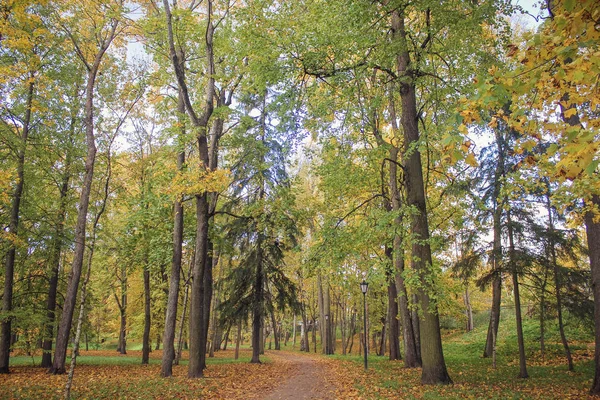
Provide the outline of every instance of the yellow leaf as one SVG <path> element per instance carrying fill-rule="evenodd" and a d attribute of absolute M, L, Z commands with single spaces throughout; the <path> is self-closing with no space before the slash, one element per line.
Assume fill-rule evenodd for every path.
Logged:
<path fill-rule="evenodd" d="M 567 109 L 564 113 L 565 118 L 569 118 L 577 113 L 577 111 L 576 107 L 572 107 L 572 108 Z"/>
<path fill-rule="evenodd" d="M 465 160 L 465 162 L 469 165 L 473 167 L 477 167 L 479 165 L 473 153 L 469 153 Z"/>

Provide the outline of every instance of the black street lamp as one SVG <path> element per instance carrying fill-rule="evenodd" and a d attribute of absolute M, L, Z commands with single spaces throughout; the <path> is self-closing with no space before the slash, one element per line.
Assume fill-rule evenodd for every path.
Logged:
<path fill-rule="evenodd" d="M 367 315 L 366 298 L 366 294 L 368 290 L 368 284 L 364 279 L 360 285 L 361 290 L 363 294 L 364 302 L 364 365 L 366 371 L 368 367 L 367 352 Z"/>

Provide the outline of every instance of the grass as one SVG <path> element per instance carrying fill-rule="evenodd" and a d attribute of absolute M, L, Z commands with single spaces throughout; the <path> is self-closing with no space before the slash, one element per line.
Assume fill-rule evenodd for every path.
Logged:
<path fill-rule="evenodd" d="M 593 349 L 588 342 L 593 340 L 589 333 L 574 324 L 568 332 L 572 341 L 571 347 L 576 363 L 574 372 L 569 372 L 556 327 L 552 324 L 547 324 L 546 357 L 542 358 L 540 351 L 539 321 L 526 318 L 524 323 L 529 379 L 517 379 L 519 368 L 515 321 L 508 311 L 502 316 L 497 343 L 497 369 L 492 368 L 492 360 L 482 356 L 488 326 L 482 324 L 470 333 L 457 332 L 447 333 L 442 341 L 447 368 L 454 384 L 438 386 L 421 386 L 420 381 L 420 369 L 405 369 L 402 362 L 391 362 L 385 357 L 369 355 L 369 370 L 365 373 L 363 369 L 363 358 L 357 355 L 346 356 L 334 355 L 329 357 L 345 363 L 347 374 L 353 377 L 354 382 L 347 382 L 356 388 L 362 398 L 373 399 L 400 398 L 447 399 L 451 398 L 500 399 L 522 399 L 539 398 L 543 399 L 586 398 L 593 376 Z"/>

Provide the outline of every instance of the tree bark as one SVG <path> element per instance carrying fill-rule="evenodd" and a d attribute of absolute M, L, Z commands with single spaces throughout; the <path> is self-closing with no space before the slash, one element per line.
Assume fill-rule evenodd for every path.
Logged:
<path fill-rule="evenodd" d="M 292 336 L 293 338 L 292 343 L 292 347 L 295 348 L 296 342 L 296 324 L 297 326 L 296 314 L 294 314 L 293 321 L 293 327 Z"/>
<path fill-rule="evenodd" d="M 227 348 L 229 341 L 230 333 L 232 325 L 230 323 L 226 331 L 225 336 L 223 340 L 223 346 L 222 350 L 224 351 L 228 349 Z M 217 349 L 220 349 L 220 345 L 219 346 L 218 344 Z"/>
<path fill-rule="evenodd" d="M 202 327 L 200 341 L 200 347 L 203 351 L 200 355 L 200 363 L 202 370 L 206 369 L 206 359 L 208 347 L 208 337 L 210 321 L 211 303 L 213 291 L 213 268 L 218 261 L 218 255 L 212 252 L 214 251 L 213 242 L 208 238 L 208 231 L 206 232 L 207 252 L 206 265 L 205 265 L 203 277 L 202 316 Z"/>
<path fill-rule="evenodd" d="M 273 328 L 273 334 L 275 345 L 275 350 L 280 350 L 280 333 L 277 327 L 277 322 L 275 318 L 274 307 L 270 307 L 270 313 L 271 321 Z"/>
<path fill-rule="evenodd" d="M 263 315 L 264 284 L 263 279 L 263 267 L 262 262 L 263 258 L 262 239 L 262 234 L 259 233 L 257 243 L 257 267 L 255 272 L 254 283 L 253 315 L 252 328 L 253 329 L 252 336 L 252 347 L 253 351 L 252 356 L 251 363 L 260 363 L 260 351 L 263 344 L 261 340 L 261 335 Z"/>
<path fill-rule="evenodd" d="M 507 218 L 509 242 L 509 258 L 511 265 L 512 276 L 514 289 L 516 319 L 517 333 L 519 352 L 519 357 L 520 371 L 518 377 L 521 378 L 528 378 L 528 375 L 526 367 L 526 363 L 522 322 L 521 308 L 519 288 L 518 277 L 515 260 L 515 250 L 513 229 L 510 211 L 508 211 Z"/>
<path fill-rule="evenodd" d="M 319 330 L 321 341 L 321 350 L 323 354 L 327 354 L 327 346 L 325 326 L 325 313 L 324 298 L 322 281 L 320 273 L 317 276 L 318 303 L 319 313 Z"/>
<path fill-rule="evenodd" d="M 395 281 L 399 299 L 398 303 L 403 332 L 403 338 L 405 351 L 404 360 L 405 367 L 410 368 L 416 368 L 421 366 L 420 350 L 416 335 L 418 327 L 413 324 L 410 311 L 408 305 L 408 295 L 403 276 L 405 264 L 404 251 L 402 244 L 403 239 L 400 233 L 402 229 L 402 218 L 400 215 L 395 218 L 395 225 L 400 232 L 395 233 L 393 242 L 394 252 Z M 401 202 L 400 191 L 398 185 L 398 160 L 399 150 L 395 147 L 391 147 L 389 153 L 390 161 L 390 185 L 392 210 L 399 213 L 401 206 Z M 396 121 L 396 114 L 393 98 L 390 98 L 390 111 L 393 129 L 397 132 L 398 128 Z M 400 357 L 399 349 L 398 356 Z"/>
<path fill-rule="evenodd" d="M 175 356 L 175 349 L 174 344 L 180 281 L 182 260 L 184 212 L 181 196 L 178 196 L 174 202 L 173 245 L 173 250 L 169 288 L 165 319 L 165 325 L 163 337 L 163 354 L 161 364 L 161 377 L 172 377 L 172 367 Z M 185 128 L 185 105 L 181 89 L 179 89 L 177 109 L 180 128 L 178 135 L 179 146 L 182 147 L 177 156 L 177 171 L 182 172 L 185 161 L 185 150 L 183 146 L 186 131 Z M 188 287 L 186 285 L 186 296 Z"/>
<path fill-rule="evenodd" d="M 419 142 L 418 115 L 416 103 L 416 90 L 411 62 L 408 50 L 408 41 L 404 18 L 404 8 L 400 7 L 392 12 L 392 29 L 393 35 L 400 45 L 396 60 L 397 70 L 400 81 L 400 92 L 402 107 L 401 121 L 404 137 L 405 183 L 408 205 L 416 210 L 411 217 L 411 230 L 414 238 L 412 248 L 412 262 L 415 270 L 419 275 L 422 285 L 418 290 L 418 295 L 424 318 L 420 321 L 421 337 L 422 375 L 421 380 L 423 384 L 448 384 L 452 382 L 446 368 L 443 354 L 437 305 L 430 300 L 429 292 L 436 289 L 427 282 L 428 269 L 433 265 L 429 240 L 429 231 L 421 157 L 418 147 Z"/>
<path fill-rule="evenodd" d="M 548 269 L 544 266 L 544 276 L 540 293 L 540 311 L 539 315 L 540 321 L 540 352 L 543 361 L 545 358 L 545 317 L 546 299 L 545 294 L 547 282 Z"/>
<path fill-rule="evenodd" d="M 502 258 L 502 205 L 499 201 L 501 190 L 501 180 L 505 173 L 504 149 L 503 140 L 500 133 L 497 130 L 495 134 L 498 154 L 498 158 L 494 174 L 493 203 L 493 246 L 491 258 L 492 265 L 492 269 L 495 273 L 492 285 L 492 305 L 490 315 L 490 320 L 483 357 L 491 357 L 495 345 L 493 338 L 497 336 L 500 319 L 502 283 L 502 276 L 500 271 Z"/>
<path fill-rule="evenodd" d="M 584 218 L 585 222 L 592 279 L 592 287 L 594 299 L 595 342 L 595 354 L 594 358 L 595 362 L 594 375 L 594 379 L 590 393 L 596 395 L 600 395 L 600 224 L 598 218 L 600 207 L 600 196 L 593 194 L 588 202 L 589 207 L 590 205 L 594 209 L 587 211 Z"/>
<path fill-rule="evenodd" d="M 329 283 L 327 282 L 323 290 L 324 300 L 324 309 L 326 317 L 324 320 L 325 342 L 325 354 L 329 355 L 333 353 L 333 336 L 332 332 L 333 318 L 331 311 L 330 292 Z"/>
<path fill-rule="evenodd" d="M 384 356 L 385 354 L 387 338 L 387 332 L 386 328 L 387 324 L 387 318 L 383 317 L 381 321 L 382 325 L 380 342 L 379 349 L 379 356 Z M 389 314 L 389 310 L 388 313 L 386 314 Z"/>
<path fill-rule="evenodd" d="M 220 328 L 216 310 L 218 309 L 220 302 L 220 285 L 218 282 L 217 286 L 214 305 L 213 306 L 211 326 L 212 326 L 212 336 L 210 348 L 209 353 L 209 357 L 214 357 L 214 352 L 220 350 L 220 346 L 222 335 L 221 329 Z"/>
<path fill-rule="evenodd" d="M 48 291 L 46 320 L 44 329 L 45 333 L 45 337 L 42 346 L 43 351 L 41 363 L 41 367 L 49 369 L 52 365 L 52 348 L 56 310 L 59 270 L 60 268 L 60 258 L 62 250 L 64 230 L 64 226 L 66 217 L 67 197 L 71 175 L 72 151 L 69 146 L 66 153 L 63 176 L 60 189 L 59 208 L 57 218 L 57 224 L 53 240 L 52 252 L 49 260 L 50 272 L 49 287 Z M 70 122 L 69 141 L 69 145 L 73 147 L 76 119 L 73 114 Z"/>
<path fill-rule="evenodd" d="M 388 310 L 389 332 L 389 360 L 397 360 L 401 359 L 400 351 L 399 338 L 400 335 L 399 328 L 398 296 L 395 279 L 395 274 L 387 270 L 386 275 L 388 282 Z M 386 245 L 386 255 L 393 264 L 393 249 Z"/>
<path fill-rule="evenodd" d="M 101 205 L 93 221 L 92 227 L 91 242 L 89 248 L 87 262 L 87 269 L 80 295 L 80 306 L 76 329 L 76 334 L 72 351 L 70 367 L 67 380 L 65 387 L 64 398 L 70 400 L 70 392 L 75 369 L 77 356 L 79 355 L 79 346 L 85 310 L 85 306 L 87 297 L 87 286 L 89 282 L 91 273 L 92 263 L 95 247 L 97 235 L 97 227 L 100 219 L 104 213 L 109 195 L 109 186 L 112 173 L 110 147 L 109 145 L 108 156 L 107 174 L 104 189 L 104 195 L 101 202 Z"/>
<path fill-rule="evenodd" d="M 393 315 L 399 316 L 402 323 L 405 352 L 404 364 L 408 368 L 421 367 L 420 350 L 417 337 L 418 332 L 414 329 L 419 325 L 414 325 L 408 305 L 408 296 L 403 276 L 404 268 L 404 250 L 402 246 L 403 238 L 403 217 L 399 213 L 394 220 L 396 230 L 393 240 L 393 252 L 392 259 L 395 271 L 394 275 L 395 297 L 395 312 L 392 305 Z M 390 144 L 389 151 L 389 164 L 390 172 L 389 179 L 390 195 L 391 199 L 390 204 L 392 212 L 400 213 L 402 203 L 399 185 L 398 168 L 399 148 Z M 399 342 L 395 339 L 399 334 L 398 322 L 390 320 L 390 359 L 400 359 Z M 393 90 L 390 90 L 389 105 L 390 119 L 394 135 L 399 135 L 399 128 L 397 124 L 397 117 Z M 388 297 L 390 302 L 390 291 L 388 286 Z M 393 330 L 398 330 L 397 334 Z M 398 302 L 398 293 L 400 297 Z"/>
<path fill-rule="evenodd" d="M 119 338 L 117 350 L 120 354 L 126 354 L 126 341 L 127 319 L 127 313 L 126 315 L 128 301 L 127 294 L 127 272 L 126 267 L 122 264 L 121 271 L 121 275 L 119 279 L 121 283 L 121 300 L 119 301 L 115 293 L 115 297 L 120 313 L 120 321 Z"/>
<path fill-rule="evenodd" d="M 473 330 L 473 315 L 472 308 L 470 300 L 470 295 L 469 291 L 468 284 L 465 284 L 464 302 L 465 304 L 465 312 L 467 321 L 466 322 L 466 331 L 469 332 Z"/>
<path fill-rule="evenodd" d="M 149 354 L 151 350 L 150 345 L 151 312 L 150 295 L 150 276 L 149 265 L 146 259 L 146 265 L 143 272 L 144 290 L 144 328 L 143 335 L 142 358 L 142 364 L 149 364 Z"/>
<path fill-rule="evenodd" d="M 203 366 L 202 362 L 205 358 L 206 346 L 206 342 L 202 340 L 205 335 L 204 324 L 204 271 L 207 264 L 208 248 L 208 206 L 206 193 L 196 196 L 196 213 L 197 221 L 196 244 L 196 255 L 192 275 L 191 297 L 189 323 L 189 335 L 190 341 L 189 352 L 188 377 L 193 378 L 203 376 Z"/>
<path fill-rule="evenodd" d="M 185 280 L 185 286 L 183 303 L 183 307 L 179 329 L 178 338 L 178 343 L 177 350 L 175 354 L 175 358 L 173 362 L 175 365 L 179 365 L 179 360 L 181 359 L 182 349 L 184 342 L 184 337 L 183 332 L 185 324 L 185 320 L 187 313 L 187 308 L 189 297 L 189 291 L 190 287 L 189 280 L 191 277 Z M 193 263 L 194 265 L 195 254 L 192 254 L 192 260 L 190 264 L 190 276 Z"/>
<path fill-rule="evenodd" d="M 234 358 L 236 361 L 239 357 L 239 352 L 242 332 L 242 323 L 241 319 L 237 321 L 237 327 L 236 342 L 235 349 Z"/>

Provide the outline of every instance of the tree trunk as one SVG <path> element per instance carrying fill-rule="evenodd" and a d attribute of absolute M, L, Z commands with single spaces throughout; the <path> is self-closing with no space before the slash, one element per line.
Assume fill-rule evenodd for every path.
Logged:
<path fill-rule="evenodd" d="M 341 339 L 342 351 L 342 355 L 346 355 L 347 330 L 348 324 L 347 319 L 347 315 L 345 301 L 340 303 L 341 314 L 340 315 L 340 325 Z"/>
<path fill-rule="evenodd" d="M 395 282 L 393 278 L 389 276 L 388 281 L 388 310 L 389 332 L 388 336 L 390 353 L 389 354 L 389 360 L 400 360 L 401 358 L 399 342 L 399 338 L 400 334 L 399 330 L 398 307 L 397 299 L 398 299 Z"/>
<path fill-rule="evenodd" d="M 224 351 L 228 349 L 227 348 L 229 340 L 230 332 L 232 326 L 230 323 L 225 334 L 225 336 L 223 340 L 223 346 L 222 350 Z M 217 346 L 217 349 L 221 348 L 219 347 L 221 346 Z"/>
<path fill-rule="evenodd" d="M 493 246 L 491 258 L 492 265 L 492 269 L 495 273 L 492 285 L 492 305 L 490 314 L 490 320 L 483 357 L 488 357 L 492 355 L 494 344 L 493 338 L 497 336 L 500 319 L 501 296 L 502 286 L 502 276 L 500 270 L 502 255 L 502 206 L 499 202 L 499 198 L 501 191 L 501 180 L 504 173 L 504 149 L 502 137 L 497 130 L 495 134 L 498 153 L 498 158 L 495 170 L 494 177 L 493 202 L 494 206 L 493 213 Z M 492 326 L 494 330 L 492 333 Z M 494 318 L 493 322 L 491 318 Z"/>
<path fill-rule="evenodd" d="M 206 359 L 208 347 L 208 337 L 210 321 L 211 303 L 213 291 L 213 268 L 218 261 L 218 254 L 213 253 L 213 243 L 208 237 L 208 231 L 207 234 L 207 249 L 208 249 L 203 279 L 202 320 L 202 333 L 200 346 L 203 351 L 200 358 L 200 362 L 202 370 L 206 369 Z"/>
<path fill-rule="evenodd" d="M 296 324 L 297 326 L 296 314 L 294 314 L 293 321 L 293 331 L 292 335 L 293 339 L 292 343 L 292 347 L 295 348 L 296 342 Z"/>
<path fill-rule="evenodd" d="M 24 184 L 24 175 L 25 155 L 31 120 L 33 95 L 34 93 L 34 76 L 30 73 L 27 96 L 25 115 L 21 132 L 21 142 L 17 154 L 17 179 L 12 198 L 10 220 L 8 228 L 8 232 L 16 238 L 18 234 L 18 227 L 19 221 L 21 200 Z M 4 279 L 4 290 L 2 298 L 2 312 L 8 314 L 12 312 L 12 305 L 14 278 L 14 268 L 16 252 L 16 246 L 14 241 L 6 252 Z M 8 317 L 3 319 L 0 325 L 0 373 L 5 374 L 9 374 L 9 362 L 11 342 L 11 333 L 12 317 Z"/>
<path fill-rule="evenodd" d="M 354 342 L 354 339 L 356 327 L 356 313 L 357 312 L 353 311 L 350 334 L 349 343 L 347 354 L 352 354 L 352 350 Z"/>
<path fill-rule="evenodd" d="M 241 340 L 242 330 L 242 322 L 240 318 L 237 323 L 236 343 L 235 348 L 234 358 L 236 361 L 239 357 L 239 352 Z"/>
<path fill-rule="evenodd" d="M 510 212 L 510 209 L 507 214 L 508 231 L 509 241 L 509 258 L 511 265 L 513 283 L 514 289 L 516 319 L 517 333 L 519 352 L 519 357 L 520 371 L 518 377 L 521 378 L 528 378 L 525 355 L 524 341 L 522 325 L 522 321 L 520 297 L 519 289 L 518 276 L 516 269 L 515 258 L 515 250 L 513 233 L 513 229 Z"/>
<path fill-rule="evenodd" d="M 403 276 L 405 262 L 404 259 L 403 238 L 401 234 L 403 227 L 403 218 L 399 214 L 394 221 L 397 231 L 394 236 L 393 243 L 393 259 L 395 272 L 396 300 L 400 296 L 396 303 L 396 316 L 400 312 L 400 320 L 402 324 L 405 353 L 404 363 L 407 368 L 415 368 L 421 366 L 420 350 L 416 334 L 418 334 L 418 326 L 413 325 L 408 305 L 408 296 Z M 390 172 L 389 183 L 391 198 L 391 207 L 394 212 L 400 212 L 401 208 L 401 200 L 398 175 L 398 160 L 399 152 L 398 148 L 394 146 L 390 146 L 389 154 L 390 162 Z M 393 132 L 399 132 L 399 128 L 397 124 L 396 109 L 393 95 L 390 95 L 390 102 L 389 106 L 390 116 Z M 395 337 L 394 331 L 399 322 L 392 322 L 394 326 L 390 325 L 391 337 Z M 401 358 L 398 341 L 397 354 L 397 359 Z M 390 351 L 390 359 L 392 359 L 392 351 Z M 390 295 L 388 287 L 388 298 Z M 394 347 L 397 345 L 394 341 Z"/>
<path fill-rule="evenodd" d="M 209 357 L 214 357 L 214 352 L 220 350 L 220 346 L 222 341 L 223 334 L 223 330 L 220 325 L 218 316 L 217 311 L 220 305 L 221 289 L 221 276 L 219 276 L 219 281 L 216 286 L 216 290 L 215 299 L 212 309 L 212 333 L 213 331 L 212 344 L 210 350 Z M 218 261 L 218 257 L 213 257 L 213 271 Z"/>
<path fill-rule="evenodd" d="M 546 199 L 546 205 L 548 216 L 548 225 L 550 232 L 550 241 L 549 243 L 551 260 L 554 274 L 555 292 L 557 307 L 557 313 L 560 336 L 565 352 L 565 356 L 567 359 L 569 371 L 573 371 L 574 367 L 569 345 L 564 331 L 564 327 L 562 315 L 561 276 L 556 254 L 554 235 L 555 231 L 552 213 L 551 196 L 551 190 L 549 181 L 546 178 L 545 182 L 547 190 L 545 195 Z"/>
<path fill-rule="evenodd" d="M 325 350 L 327 355 L 333 354 L 333 337 L 332 333 L 333 315 L 332 317 L 331 312 L 330 291 L 329 284 L 327 281 L 323 290 L 324 304 L 325 320 L 324 318 L 325 344 Z"/>
<path fill-rule="evenodd" d="M 151 350 L 150 341 L 151 314 L 150 293 L 150 276 L 149 265 L 147 264 L 143 271 L 144 289 L 144 328 L 143 335 L 142 358 L 142 364 L 149 364 L 149 354 Z"/>
<path fill-rule="evenodd" d="M 585 217 L 585 222 L 590 263 L 592 278 L 592 285 L 594 300 L 595 341 L 595 354 L 594 358 L 595 362 L 594 379 L 590 393 L 594 395 L 600 394 L 600 223 L 597 216 L 598 216 L 600 204 L 600 196 L 593 194 L 587 204 L 594 208 L 586 212 Z"/>
<path fill-rule="evenodd" d="M 541 292 L 540 297 L 540 312 L 539 316 L 540 320 L 540 349 L 542 360 L 546 359 L 545 358 L 545 307 L 546 309 L 545 295 L 547 280 L 548 269 L 544 267 L 544 277 L 542 285 L 540 292 Z"/>
<path fill-rule="evenodd" d="M 254 280 L 254 297 L 253 301 L 252 346 L 253 351 L 251 363 L 260 363 L 261 346 L 263 346 L 261 339 L 263 312 L 264 287 L 263 276 L 263 267 L 262 262 L 263 258 L 262 251 L 262 234 L 259 234 L 257 244 L 258 260 Z"/>
<path fill-rule="evenodd" d="M 57 225 L 54 233 L 52 253 L 49 260 L 50 272 L 49 287 L 47 301 L 47 308 L 46 321 L 44 329 L 45 333 L 45 337 L 42 346 L 43 351 L 41 363 L 41 367 L 49 369 L 52 365 L 52 348 L 56 310 L 59 271 L 60 267 L 60 258 L 62 250 L 65 219 L 66 219 L 67 197 L 71 173 L 70 169 L 72 162 L 72 151 L 69 147 L 66 154 L 63 178 L 61 185 Z M 73 116 L 70 122 L 69 140 L 71 145 L 73 145 L 76 118 Z M 87 349 L 87 334 L 86 336 L 86 351 Z"/>
<path fill-rule="evenodd" d="M 195 262 L 193 268 L 192 277 L 191 298 L 189 322 L 189 339 L 190 337 L 189 351 L 188 377 L 193 378 L 202 377 L 203 366 L 202 362 L 205 358 L 206 348 L 203 339 L 205 334 L 204 325 L 204 271 L 206 267 L 208 255 L 208 205 L 206 193 L 196 196 L 196 214 L 197 222 Z"/>
<path fill-rule="evenodd" d="M 128 299 L 127 294 L 127 271 L 125 266 L 122 266 L 121 271 L 121 275 L 120 279 L 121 283 L 121 301 L 119 302 L 116 296 L 117 302 L 120 312 L 120 322 L 119 339 L 117 351 L 121 354 L 126 354 L 126 339 L 127 319 L 127 315 L 126 315 Z"/>
<path fill-rule="evenodd" d="M 75 340 L 72 351 L 70 367 L 66 384 L 65 386 L 64 399 L 69 400 L 76 363 L 77 356 L 79 355 L 79 346 L 84 314 L 87 295 L 87 286 L 90 278 L 93 253 L 95 238 L 95 234 L 94 234 L 90 251 L 89 251 L 87 271 L 81 290 L 81 297 L 79 314 L 77 320 Z"/>
<path fill-rule="evenodd" d="M 183 306 L 183 310 L 181 315 L 181 319 L 178 336 L 178 343 L 177 350 L 175 354 L 175 358 L 173 362 L 175 365 L 179 365 L 179 361 L 181 358 L 183 343 L 184 342 L 183 331 L 185 324 L 185 320 L 187 313 L 187 308 L 189 296 L 189 282 L 185 282 L 185 288 Z M 163 367 L 165 361 L 163 357 Z M 162 351 L 165 351 L 164 347 Z M 192 261 L 191 266 L 194 262 Z M 192 255 L 192 260 L 194 257 Z"/>
<path fill-rule="evenodd" d="M 315 327 L 316 321 L 314 317 L 313 316 L 312 331 L 312 339 L 314 351 L 314 353 L 317 353 L 317 347 L 316 330 L 316 325 Z"/>
<path fill-rule="evenodd" d="M 386 329 L 387 323 L 386 318 L 382 318 L 382 324 L 381 337 L 379 349 L 379 356 L 384 356 L 385 354 L 387 339 L 387 333 Z M 388 313 L 389 315 L 389 310 Z"/>
<path fill-rule="evenodd" d="M 392 273 L 392 270 L 386 270 L 386 276 L 388 283 L 388 305 L 387 310 L 389 325 L 389 360 L 397 360 L 401 359 L 399 341 L 398 300 L 397 302 L 398 296 L 395 278 L 395 274 Z M 385 252 L 387 257 L 393 265 L 394 262 L 393 248 L 386 246 Z M 381 354 L 385 354 L 385 349 L 382 349 Z"/>
<path fill-rule="evenodd" d="M 420 324 L 421 331 L 422 383 L 427 384 L 447 384 L 452 382 L 446 368 L 443 353 L 437 304 L 431 301 L 428 292 L 435 290 L 428 282 L 428 269 L 433 265 L 429 240 L 429 231 L 421 157 L 418 147 L 419 140 L 418 121 L 418 114 L 416 104 L 416 91 L 411 62 L 408 50 L 408 41 L 404 19 L 404 8 L 400 7 L 392 12 L 392 29 L 394 38 L 399 41 L 400 49 L 396 59 L 398 76 L 403 78 L 400 81 L 400 92 L 402 107 L 401 121 L 404 137 L 405 183 L 408 205 L 416 210 L 411 217 L 411 231 L 414 238 L 412 248 L 413 265 L 419 276 L 421 284 L 426 286 L 418 288 L 418 295 L 420 302 L 423 318 Z"/>
<path fill-rule="evenodd" d="M 465 301 L 465 312 L 467 321 L 466 324 L 466 331 L 469 332 L 473 330 L 473 315 L 472 308 L 470 300 L 470 295 L 469 291 L 468 284 L 465 284 L 464 303 Z"/>
<path fill-rule="evenodd" d="M 171 272 L 165 319 L 165 325 L 163 337 L 163 352 L 161 364 L 161 377 L 172 377 L 172 367 L 175 356 L 175 349 L 174 345 L 180 280 L 182 259 L 184 212 L 182 200 L 179 195 L 174 202 L 173 249 Z M 183 146 L 186 131 L 184 121 L 185 105 L 181 88 L 178 91 L 178 102 L 177 109 L 180 128 L 178 135 L 179 146 Z M 182 172 L 185 161 L 185 150 L 182 148 L 177 157 L 177 170 Z M 186 298 L 188 287 L 186 284 Z M 183 328 L 181 325 L 180 334 Z"/>
<path fill-rule="evenodd" d="M 261 321 L 261 328 L 260 332 L 261 336 L 260 345 L 260 355 L 265 354 L 265 349 L 266 341 L 269 336 L 270 332 L 268 331 L 268 327 L 265 322 L 264 316 L 264 312 L 263 314 L 263 318 Z"/>
<path fill-rule="evenodd" d="M 551 249 L 553 259 L 556 297 L 559 329 L 560 334 L 562 343 L 565 351 L 565 355 L 567 359 L 569 371 L 574 371 L 574 366 L 569 346 L 564 329 L 564 325 L 562 315 L 562 300 L 560 291 L 561 287 L 561 282 L 560 271 L 558 265 L 556 261 L 556 254 L 553 245 Z"/>
<path fill-rule="evenodd" d="M 321 341 L 321 350 L 323 354 L 327 354 L 327 346 L 325 326 L 325 314 L 324 297 L 322 281 L 320 273 L 317 276 L 318 303 L 319 313 L 319 330 Z"/>
<path fill-rule="evenodd" d="M 80 300 L 80 306 L 76 329 L 76 334 L 72 351 L 70 367 L 67 380 L 65 387 L 64 398 L 70 400 L 70 392 L 76 364 L 76 359 L 79 354 L 79 346 L 85 309 L 87 294 L 87 286 L 90 279 L 92 263 L 97 235 L 97 228 L 99 221 L 105 210 L 107 200 L 109 196 L 109 187 L 110 179 L 112 174 L 111 163 L 110 146 L 109 146 L 107 158 L 108 160 L 107 171 L 107 175 L 104 187 L 104 195 L 99 209 L 93 221 L 92 228 L 91 242 L 89 248 L 87 262 L 87 269 L 81 291 Z"/>

